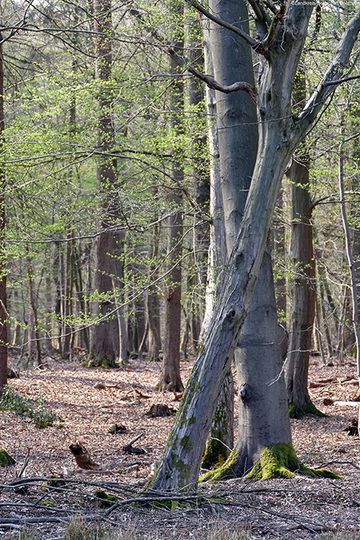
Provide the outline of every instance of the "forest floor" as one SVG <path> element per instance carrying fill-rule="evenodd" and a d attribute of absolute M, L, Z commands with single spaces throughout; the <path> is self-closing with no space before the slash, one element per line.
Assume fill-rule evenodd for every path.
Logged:
<path fill-rule="evenodd" d="M 111 370 L 83 367 L 80 361 L 67 363 L 48 359 L 46 368 L 23 370 L 19 379 L 10 379 L 9 385 L 30 398 L 41 398 L 46 410 L 52 409 L 61 419 L 55 421 L 53 426 L 39 429 L 31 419 L 0 410 L 0 444 L 16 461 L 16 465 L 0 469 L 0 538 L 19 538 L 18 528 L 25 522 L 33 521 L 40 538 L 52 539 L 64 537 L 65 522 L 69 515 L 84 516 L 86 521 L 97 518 L 124 530 L 135 528 L 143 539 L 178 539 L 205 538 L 208 530 L 221 526 L 226 531 L 244 530 L 251 539 L 269 539 L 344 538 L 334 535 L 346 530 L 349 538 L 360 538 L 360 457 L 359 436 L 350 436 L 347 429 L 358 412 L 355 405 L 344 406 L 333 402 L 359 401 L 358 387 L 355 379 L 356 369 L 353 359 L 346 359 L 343 365 L 324 366 L 319 357 L 312 357 L 310 372 L 310 392 L 315 405 L 329 416 L 321 417 L 310 416 L 300 420 L 292 420 L 293 443 L 299 457 L 308 467 L 327 467 L 342 476 L 342 480 L 318 479 L 301 476 L 288 480 L 277 479 L 250 483 L 236 479 L 200 486 L 205 501 L 175 506 L 172 510 L 168 508 L 143 507 L 131 504 L 132 497 L 141 492 L 163 450 L 174 416 L 152 417 L 146 414 L 154 403 L 166 405 L 171 409 L 178 409 L 177 396 L 153 390 L 160 373 L 160 363 L 131 360 L 128 366 Z M 68 445 L 81 441 L 101 469 L 85 471 L 77 467 Z M 100 507 L 94 493 L 99 488 L 114 495 L 121 504 L 109 510 Z M 125 454 L 122 448 L 139 435 L 143 435 L 132 445 L 145 451 L 141 454 Z M 191 363 L 182 362 L 182 376 L 185 383 L 191 368 Z M 15 489 L 7 487 L 19 475 L 24 483 Z M 126 428 L 125 432 L 110 433 L 109 429 L 115 424 Z M 47 481 L 52 477 L 62 477 L 63 481 Z M 230 538 L 229 531 L 222 538 Z"/>

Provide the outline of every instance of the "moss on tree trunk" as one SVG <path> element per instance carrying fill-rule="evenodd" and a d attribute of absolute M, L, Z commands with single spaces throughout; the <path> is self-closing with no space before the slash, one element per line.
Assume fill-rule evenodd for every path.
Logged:
<path fill-rule="evenodd" d="M 282 443 L 273 444 L 265 448 L 261 454 L 259 461 L 253 467 L 250 472 L 245 475 L 245 479 L 257 480 L 275 478 L 293 478 L 298 474 L 309 476 L 315 478 L 323 477 L 328 478 L 340 478 L 338 475 L 331 471 L 324 469 L 314 469 L 304 466 L 299 460 L 291 442 L 286 444 Z M 233 451 L 224 465 L 208 473 L 201 478 L 201 481 L 216 481 L 236 476 L 237 455 L 238 451 Z"/>
<path fill-rule="evenodd" d="M 297 419 L 302 418 L 307 415 L 310 414 L 317 415 L 315 416 L 323 417 L 327 416 L 326 414 L 317 409 L 315 405 L 310 401 L 304 408 L 297 406 L 295 403 L 291 402 L 289 404 L 289 414 L 290 418 L 295 418 Z"/>

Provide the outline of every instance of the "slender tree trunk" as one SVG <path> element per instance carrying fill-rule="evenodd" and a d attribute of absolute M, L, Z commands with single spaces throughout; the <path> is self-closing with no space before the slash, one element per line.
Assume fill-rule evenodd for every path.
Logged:
<path fill-rule="evenodd" d="M 73 273 L 73 242 L 68 236 L 68 241 L 66 245 L 65 260 L 64 285 L 64 293 L 63 304 L 64 308 L 63 315 L 63 328 L 62 351 L 62 359 L 68 359 L 70 355 L 70 347 L 72 332 L 72 327 L 70 323 L 70 318 L 72 314 L 72 303 Z"/>
<path fill-rule="evenodd" d="M 295 276 L 292 298 L 292 310 L 290 334 L 290 341 L 285 373 L 285 378 L 291 415 L 298 417 L 310 412 L 317 412 L 312 403 L 308 391 L 308 371 L 310 355 L 312 347 L 312 338 L 315 313 L 316 292 L 315 271 L 315 264 L 313 248 L 313 229 L 311 221 L 312 203 L 309 187 L 309 172 L 307 162 L 301 163 L 297 157 L 292 162 L 287 174 L 291 182 L 292 188 L 292 253 Z"/>
<path fill-rule="evenodd" d="M 112 55 L 111 44 L 112 29 L 111 10 L 111 0 L 94 0 L 95 31 L 98 32 L 96 43 L 96 75 L 99 87 L 98 98 L 100 115 L 98 129 L 98 160 L 97 173 L 102 203 L 101 213 L 102 217 L 100 225 L 101 231 L 95 241 L 95 267 L 94 288 L 99 298 L 95 303 L 95 314 L 101 319 L 94 328 L 91 355 L 96 362 L 114 365 L 119 355 L 119 332 L 117 315 L 115 310 L 116 300 L 114 293 L 114 276 L 116 279 L 116 262 L 113 256 L 118 247 L 119 240 L 116 235 L 111 229 L 116 221 L 117 216 L 116 205 L 116 184 L 117 166 L 116 159 L 108 157 L 114 147 L 115 137 L 111 116 L 112 102 L 112 91 L 109 85 L 111 78 Z"/>
<path fill-rule="evenodd" d="M 74 246 L 74 284 L 77 295 L 81 315 L 86 321 L 87 313 L 86 294 L 84 288 L 83 275 L 82 271 L 81 256 L 81 246 Z M 89 353 L 90 351 L 89 332 L 87 327 L 84 327 L 81 332 L 83 343 L 81 346 L 85 346 L 86 352 Z M 87 262 L 87 257 L 85 257 L 85 265 Z"/>
<path fill-rule="evenodd" d="M 160 324 L 160 300 L 159 295 L 154 285 L 150 285 L 148 291 L 146 304 L 147 312 L 147 317 L 149 328 L 149 359 L 155 360 L 160 358 L 161 341 Z M 151 244 L 151 264 L 149 270 L 149 277 L 152 282 L 157 278 L 158 274 L 156 269 L 157 265 L 157 260 L 159 248 L 159 242 L 160 230 L 159 223 L 156 223 L 154 227 Z"/>
<path fill-rule="evenodd" d="M 0 394 L 7 380 L 8 347 L 7 332 L 7 321 L 8 315 L 7 310 L 6 265 L 5 232 L 6 215 L 5 214 L 5 191 L 6 181 L 4 163 L 0 161 Z M 0 153 L 4 152 L 4 133 L 5 129 L 4 110 L 4 73 L 3 50 L 2 44 L 0 44 Z M 0 33 L 0 40 L 2 40 L 2 36 Z"/>
<path fill-rule="evenodd" d="M 344 163 L 345 159 L 344 150 L 344 141 L 343 141 L 345 134 L 344 126 L 342 124 L 341 131 L 341 139 L 339 147 L 339 173 L 338 177 L 342 219 L 344 231 L 346 247 L 346 253 L 350 275 L 351 300 L 352 314 L 352 325 L 353 325 L 356 342 L 356 352 L 357 374 L 360 383 L 360 336 L 359 313 L 357 291 L 357 285 L 355 268 L 351 245 L 351 238 L 349 225 L 347 215 L 345 198 L 344 177 Z"/>
<path fill-rule="evenodd" d="M 38 301 L 36 297 L 34 288 L 33 273 L 28 244 L 26 244 L 27 271 L 28 280 L 29 284 L 29 296 L 32 313 L 33 322 L 31 326 L 32 326 L 30 342 L 35 341 L 36 351 L 36 360 L 38 365 L 42 365 L 41 352 L 40 333 L 38 315 Z"/>
<path fill-rule="evenodd" d="M 72 301 L 74 278 L 74 237 L 72 225 L 70 222 L 67 226 L 67 238 L 65 262 L 64 291 L 64 299 L 63 303 L 64 307 L 63 340 L 62 347 L 62 358 L 65 359 L 69 358 L 71 354 L 71 343 L 73 334 L 70 319 L 73 313 L 73 299 Z M 76 132 L 76 97 L 73 91 L 70 108 L 69 123 L 69 132 L 70 144 L 73 143 L 73 139 Z M 77 70 L 77 62 L 73 57 L 72 66 L 72 75 L 75 75 Z M 71 167 L 69 170 L 70 181 L 73 179 L 73 168 Z M 69 208 L 71 204 L 71 200 L 69 200 Z"/>
<path fill-rule="evenodd" d="M 191 332 L 192 350 L 197 352 L 199 345 L 199 341 L 204 309 L 204 301 L 201 291 L 205 291 L 207 272 L 207 255 L 209 247 L 209 221 L 202 218 L 209 213 L 210 186 L 209 179 L 209 164 L 204 158 L 207 148 L 207 139 L 199 129 L 203 121 L 205 101 L 203 84 L 195 78 L 191 78 L 188 84 L 188 98 L 190 109 L 190 128 L 193 133 L 192 142 L 193 181 L 198 213 L 194 219 L 193 239 L 194 269 L 189 283 L 195 292 L 192 294 L 190 311 L 189 315 Z M 198 15 L 193 15 L 189 9 L 186 13 L 188 42 L 186 45 L 189 50 L 189 59 L 194 66 L 202 72 L 204 69 L 204 57 L 202 49 L 202 43 L 201 28 Z"/>
<path fill-rule="evenodd" d="M 167 289 L 165 293 L 165 313 L 162 372 L 158 386 L 161 390 L 174 391 L 182 391 L 183 387 L 180 372 L 181 295 L 181 285 L 182 275 L 180 259 L 182 252 L 183 218 L 182 209 L 182 189 L 184 180 L 183 157 L 183 150 L 174 148 L 172 152 L 173 156 L 172 163 L 172 173 L 173 183 L 168 195 L 169 205 L 173 212 L 168 221 L 168 250 L 169 272 Z M 171 56 L 170 63 L 170 72 L 174 76 L 174 80 L 170 95 L 170 106 L 172 113 L 170 117 L 171 128 L 175 136 L 181 134 L 183 129 L 181 124 L 184 105 L 184 86 L 182 78 L 178 76 L 181 72 L 175 59 Z M 183 3 L 179 0 L 171 0 L 169 5 L 171 16 L 177 21 L 178 25 L 183 25 Z M 178 26 L 174 28 L 173 49 L 180 53 L 183 51 L 184 45 L 183 29 Z"/>

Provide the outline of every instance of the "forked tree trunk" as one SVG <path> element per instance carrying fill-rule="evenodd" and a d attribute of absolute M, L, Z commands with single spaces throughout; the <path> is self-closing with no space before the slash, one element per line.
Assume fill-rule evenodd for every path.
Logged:
<path fill-rule="evenodd" d="M 203 349 L 197 358 L 159 466 L 151 483 L 151 487 L 160 491 L 196 488 L 201 460 L 222 385 L 230 367 L 232 355 L 245 321 L 254 287 L 256 283 L 281 182 L 287 163 L 297 145 L 312 124 L 332 90 L 325 83 L 340 77 L 348 61 L 350 53 L 360 29 L 360 13 L 349 23 L 336 55 L 322 82 L 297 120 L 291 115 L 291 87 L 303 47 L 312 9 L 311 4 L 297 3 L 288 5 L 287 12 L 271 47 L 266 53 L 269 63 L 263 74 L 258 101 L 260 114 L 259 137 L 259 149 L 241 228 L 230 256 L 222 289 L 203 343 Z"/>
<path fill-rule="evenodd" d="M 235 359 L 237 370 L 238 386 L 247 389 L 246 399 L 239 399 L 239 418 L 237 442 L 235 448 L 237 452 L 237 464 L 231 455 L 231 463 L 225 463 L 223 470 L 225 476 L 237 475 L 245 473 L 246 467 L 252 467 L 265 447 L 275 442 L 288 443 L 291 439 L 281 361 L 271 259 L 268 251 L 266 259 L 260 268 L 260 274 L 250 306 L 249 314 L 242 331 L 238 345 L 235 350 Z M 226 239 L 229 256 L 240 227 L 256 157 L 258 136 L 256 127 L 257 119 L 256 109 L 245 94 L 217 94 L 217 122 L 219 137 L 221 191 L 223 203 L 225 225 L 220 232 Z M 211 25 L 210 30 L 215 79 L 228 85 L 237 80 L 244 80 L 253 85 L 254 81 L 251 54 L 249 49 L 240 38 L 235 38 L 228 30 Z M 222 11 L 222 5 L 216 2 L 210 2 L 212 12 L 229 22 L 248 20 L 246 5 L 242 2 L 232 3 L 232 10 Z M 242 22 L 241 28 L 248 32 L 248 23 Z M 223 416 L 216 410 L 215 419 Z M 228 417 L 224 425 L 231 426 Z M 220 412 L 225 407 L 220 403 Z"/>

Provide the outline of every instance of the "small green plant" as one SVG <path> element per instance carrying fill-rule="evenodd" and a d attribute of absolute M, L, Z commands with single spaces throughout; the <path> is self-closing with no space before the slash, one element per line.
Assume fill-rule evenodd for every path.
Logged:
<path fill-rule="evenodd" d="M 25 416 L 33 420 L 37 428 L 44 428 L 53 425 L 54 422 L 60 418 L 51 410 L 45 407 L 43 403 L 43 399 L 40 397 L 35 400 L 24 396 L 17 392 L 9 386 L 5 386 L 2 392 L 0 400 L 0 410 L 7 410 L 19 416 Z"/>

